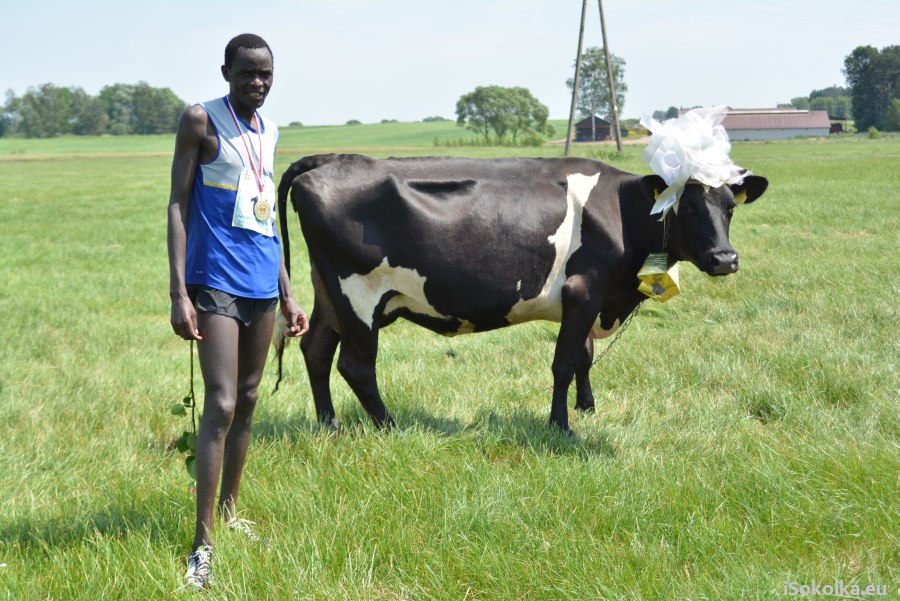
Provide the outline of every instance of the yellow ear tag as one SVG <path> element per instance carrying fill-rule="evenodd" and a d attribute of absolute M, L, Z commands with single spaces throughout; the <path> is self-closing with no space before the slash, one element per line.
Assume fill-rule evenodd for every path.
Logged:
<path fill-rule="evenodd" d="M 734 201 L 738 204 L 743 204 L 746 202 L 747 198 L 747 194 L 745 190 L 741 190 L 739 193 L 734 196 Z"/>
<path fill-rule="evenodd" d="M 637 275 L 640 282 L 638 290 L 649 297 L 660 302 L 664 302 L 680 293 L 679 284 L 678 264 L 665 253 L 651 253 Z"/>
<path fill-rule="evenodd" d="M 654 188 L 654 200 L 658 200 L 661 194 L 661 191 L 658 189 Z"/>

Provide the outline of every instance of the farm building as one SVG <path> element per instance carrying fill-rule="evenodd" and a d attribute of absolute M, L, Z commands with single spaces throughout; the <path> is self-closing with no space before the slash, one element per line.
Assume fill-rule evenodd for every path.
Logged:
<path fill-rule="evenodd" d="M 575 124 L 575 142 L 603 141 L 611 139 L 611 124 L 607 121 L 594 115 L 592 125 L 592 117 L 588 117 L 580 121 Z M 621 137 L 627 137 L 627 130 L 620 126 Z"/>
<path fill-rule="evenodd" d="M 798 137 L 824 137 L 830 134 L 831 124 L 827 112 L 822 110 L 768 109 L 729 109 L 722 124 L 731 140 L 771 140 Z"/>

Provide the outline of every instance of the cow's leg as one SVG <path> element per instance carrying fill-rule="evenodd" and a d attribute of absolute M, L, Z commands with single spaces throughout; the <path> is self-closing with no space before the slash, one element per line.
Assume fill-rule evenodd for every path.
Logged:
<path fill-rule="evenodd" d="M 378 428 L 393 427 L 394 422 L 386 410 L 377 387 L 376 370 L 376 364 L 378 337 L 378 330 L 371 330 L 355 327 L 353 331 L 346 331 L 342 329 L 341 346 L 338 359 L 338 369 Z"/>
<path fill-rule="evenodd" d="M 589 373 L 592 365 L 594 353 L 594 339 L 588 335 L 580 354 L 578 365 L 575 372 L 576 390 L 576 398 L 575 409 L 587 412 L 595 411 L 595 402 L 589 377 Z"/>
<path fill-rule="evenodd" d="M 552 368 L 554 382 L 549 423 L 565 432 L 569 431 L 568 422 L 567 395 L 569 387 L 579 366 L 584 361 L 585 345 L 590 329 L 598 314 L 600 304 L 596 298 L 592 301 L 586 282 L 580 278 L 570 278 L 563 287 L 562 296 L 563 309 L 561 326 L 557 341 Z"/>
<path fill-rule="evenodd" d="M 323 319 L 321 311 L 314 308 L 310 318 L 310 327 L 308 332 L 301 340 L 301 346 L 310 382 L 318 423 L 337 428 L 338 424 L 332 400 L 330 386 L 330 376 L 333 359 L 341 336 Z"/>

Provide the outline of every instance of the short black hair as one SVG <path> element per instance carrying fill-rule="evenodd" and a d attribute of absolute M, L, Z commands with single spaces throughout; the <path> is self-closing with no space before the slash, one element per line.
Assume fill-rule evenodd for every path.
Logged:
<path fill-rule="evenodd" d="M 257 49 L 258 48 L 266 48 L 274 59 L 272 50 L 264 39 L 257 35 L 248 33 L 244 33 L 234 37 L 228 43 L 225 49 L 224 62 L 225 66 L 230 68 L 233 62 L 235 56 L 239 48 Z"/>

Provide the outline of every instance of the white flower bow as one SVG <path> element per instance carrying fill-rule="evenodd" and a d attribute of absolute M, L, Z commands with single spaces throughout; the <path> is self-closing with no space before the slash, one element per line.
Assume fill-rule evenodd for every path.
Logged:
<path fill-rule="evenodd" d="M 741 182 L 747 173 L 732 162 L 728 155 L 731 148 L 727 133 L 721 124 L 727 112 L 727 106 L 717 106 L 690 110 L 677 118 L 667 120 L 661 123 L 644 114 L 641 124 L 652 132 L 650 143 L 643 153 L 643 160 L 669 185 L 659 196 L 650 214 L 662 213 L 663 218 L 669 208 L 677 204 L 688 180 L 692 179 L 712 187 Z"/>

